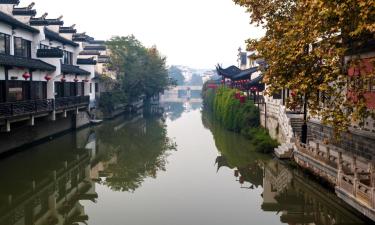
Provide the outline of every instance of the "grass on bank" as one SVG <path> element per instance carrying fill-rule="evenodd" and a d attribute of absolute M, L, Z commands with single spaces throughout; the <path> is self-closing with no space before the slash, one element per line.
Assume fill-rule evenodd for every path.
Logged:
<path fill-rule="evenodd" d="M 244 103 L 242 103 L 234 97 L 237 91 L 238 90 L 222 87 L 216 90 L 212 89 L 206 89 L 203 93 L 204 105 L 206 109 L 211 111 L 215 120 L 219 121 L 226 129 L 239 133 L 251 141 L 251 145 L 255 147 L 255 151 L 267 153 L 273 152 L 274 148 L 278 146 L 277 141 L 272 139 L 269 135 L 266 129 L 262 128 L 260 125 L 260 114 L 258 109 L 251 100 Z"/>

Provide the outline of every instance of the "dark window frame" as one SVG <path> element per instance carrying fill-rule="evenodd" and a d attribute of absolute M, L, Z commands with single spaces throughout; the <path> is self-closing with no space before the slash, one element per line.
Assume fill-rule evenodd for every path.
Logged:
<path fill-rule="evenodd" d="M 20 37 L 14 37 L 14 55 L 16 56 L 28 58 L 31 58 L 31 41 L 24 39 Z"/>
<path fill-rule="evenodd" d="M 10 55 L 10 38 L 11 36 L 7 34 L 3 33 L 0 33 L 0 37 L 4 38 L 3 39 L 2 41 L 0 38 L 0 44 L 3 40 L 4 44 L 4 50 L 1 50 L 1 47 L 0 50 L 0 54 Z"/>

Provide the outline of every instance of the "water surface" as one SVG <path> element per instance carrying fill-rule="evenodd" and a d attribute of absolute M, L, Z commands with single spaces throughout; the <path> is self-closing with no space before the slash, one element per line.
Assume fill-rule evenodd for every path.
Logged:
<path fill-rule="evenodd" d="M 212 121 L 206 113 L 202 114 L 199 104 L 179 103 L 164 104 L 166 116 L 155 115 L 139 116 L 132 119 L 118 118 L 95 128 L 88 128 L 61 137 L 0 161 L 0 225 L 59 224 L 122 225 L 126 224 L 137 225 L 184 225 L 265 224 L 269 225 L 286 224 L 369 224 L 363 218 L 346 206 L 333 194 L 297 170 L 275 160 L 270 156 L 253 152 L 248 141 L 236 134 L 226 131 Z"/>

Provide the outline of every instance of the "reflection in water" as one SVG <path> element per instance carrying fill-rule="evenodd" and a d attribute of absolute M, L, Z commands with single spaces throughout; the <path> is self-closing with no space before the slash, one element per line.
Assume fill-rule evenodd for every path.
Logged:
<path fill-rule="evenodd" d="M 211 121 L 210 115 L 203 112 L 202 121 L 206 128 L 210 129 L 213 134 L 216 146 L 220 154 L 216 159 L 216 163 L 218 170 L 222 167 L 232 168 L 235 179 L 239 182 L 242 188 L 254 189 L 260 187 L 262 188 L 262 194 L 263 202 L 261 206 L 262 211 L 273 212 L 279 214 L 281 223 L 294 224 L 320 224 L 325 225 L 348 224 L 366 224 L 357 214 L 342 203 L 335 195 L 307 177 L 297 169 L 293 169 L 268 156 L 252 151 L 248 141 L 241 137 L 233 133 L 226 131 Z"/>
<path fill-rule="evenodd" d="M 78 200 L 89 200 L 94 201 L 98 197 L 95 191 L 95 184 L 89 179 L 90 165 L 90 156 L 88 151 L 81 149 L 77 140 L 71 136 L 64 136 L 64 137 L 43 146 L 43 148 L 36 147 L 33 151 L 26 152 L 2 161 L 0 165 L 1 174 L 0 175 L 1 182 L 0 189 L 0 224 L 3 225 L 23 224 L 27 225 L 38 224 L 44 225 L 59 224 L 75 224 L 79 222 L 85 222 L 88 218 Z M 81 137 L 82 133 L 76 136 Z M 67 145 L 64 143 L 72 143 Z"/>
<path fill-rule="evenodd" d="M 206 114 L 201 117 L 198 105 L 173 104 L 166 107 L 168 119 L 160 116 L 162 111 L 157 107 L 150 110 L 158 115 L 145 118 L 141 115 L 130 119 L 119 118 L 105 123 L 98 127 L 85 129 L 69 134 L 6 159 L 0 161 L 0 225 L 67 225 L 90 224 L 94 225 L 149 224 L 161 225 L 170 224 L 205 224 L 209 225 L 242 224 L 315 224 L 319 225 L 356 224 L 367 224 L 355 214 L 343 205 L 335 196 L 304 176 L 299 171 L 274 160 L 266 155 L 253 152 L 247 140 L 214 124 Z M 176 146 L 171 140 L 168 135 L 175 135 L 179 150 L 175 152 Z M 202 127 L 201 120 L 204 125 L 211 133 Z"/>
<path fill-rule="evenodd" d="M 128 123 L 120 129 L 116 130 L 116 125 L 119 121 L 113 121 L 104 125 L 104 126 L 97 130 L 98 137 L 97 139 L 99 148 L 104 150 L 99 156 L 100 161 L 93 169 L 93 178 L 108 186 L 113 190 L 118 191 L 134 191 L 140 187 L 145 178 L 149 177 L 156 178 L 157 171 L 165 171 L 165 166 L 167 162 L 168 151 L 175 149 L 175 145 L 166 136 L 166 127 L 161 119 L 152 118 L 142 119 L 134 120 Z M 102 182 L 100 178 L 104 178 Z"/>
<path fill-rule="evenodd" d="M 133 191 L 140 187 L 146 177 L 156 178 L 157 171 L 165 169 L 168 151 L 177 148 L 166 136 L 166 127 L 161 118 L 153 118 L 143 119 L 142 116 L 127 120 L 119 118 L 95 129 L 88 128 L 59 138 L 4 160 L 0 164 L 0 177 L 1 181 L 0 190 L 0 225 L 31 225 L 35 224 L 46 225 L 62 224 L 67 225 L 76 225 L 81 222 L 86 223 L 89 218 L 85 213 L 84 209 L 79 201 L 90 200 L 95 202 L 98 196 L 95 190 L 95 182 L 107 185 L 114 191 Z"/>
<path fill-rule="evenodd" d="M 198 102 L 191 102 L 187 101 L 185 102 L 163 102 L 162 104 L 164 108 L 166 114 L 171 121 L 174 121 L 180 118 L 184 112 L 186 113 L 197 110 L 201 108 L 202 103 Z"/>

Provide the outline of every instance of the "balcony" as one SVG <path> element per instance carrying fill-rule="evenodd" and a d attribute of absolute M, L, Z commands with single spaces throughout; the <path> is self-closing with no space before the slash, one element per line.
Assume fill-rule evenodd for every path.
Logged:
<path fill-rule="evenodd" d="M 68 97 L 58 98 L 55 100 L 55 109 L 58 110 L 63 110 L 72 108 L 88 106 L 90 102 L 90 97 L 88 96 L 76 96 L 72 97 Z"/>
<path fill-rule="evenodd" d="M 54 110 L 54 100 L 52 99 L 46 99 L 44 100 L 38 100 L 24 101 L 18 102 L 4 103 L 0 103 L 0 119 L 6 119 L 18 116 L 25 116 L 40 113 L 50 112 Z"/>
<path fill-rule="evenodd" d="M 40 58 L 62 58 L 63 56 L 63 51 L 60 49 L 56 48 L 53 48 L 49 49 L 38 49 L 37 52 L 37 57 Z"/>
<path fill-rule="evenodd" d="M 16 117 L 28 116 L 33 115 L 44 113 L 48 113 L 57 110 L 64 110 L 88 106 L 90 102 L 90 96 L 75 96 L 73 97 L 68 97 L 53 99 L 35 100 L 15 102 L 4 103 L 0 103 L 0 119 L 8 119 Z"/>

